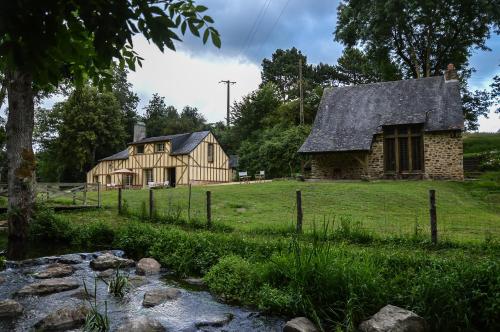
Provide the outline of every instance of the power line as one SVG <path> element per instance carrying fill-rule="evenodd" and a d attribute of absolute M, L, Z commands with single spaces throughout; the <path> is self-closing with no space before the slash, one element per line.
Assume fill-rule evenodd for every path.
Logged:
<path fill-rule="evenodd" d="M 262 49 L 263 45 L 264 45 L 268 42 L 267 41 L 274 30 L 284 12 L 290 1 L 291 0 L 287 0 L 285 4 L 282 8 L 277 18 L 273 24 L 267 35 L 263 43 L 262 42 L 258 52 L 259 54 Z"/>
<path fill-rule="evenodd" d="M 251 28 L 249 31 L 240 51 L 240 56 L 245 51 L 253 39 L 257 31 L 259 26 L 258 23 L 260 21 L 264 18 L 266 12 L 269 7 L 271 0 L 266 0 L 263 4 L 256 18 L 253 23 Z"/>

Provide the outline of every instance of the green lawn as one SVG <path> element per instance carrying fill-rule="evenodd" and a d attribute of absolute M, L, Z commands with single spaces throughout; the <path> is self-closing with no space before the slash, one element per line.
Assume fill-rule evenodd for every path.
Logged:
<path fill-rule="evenodd" d="M 315 224 L 318 228 L 326 221 L 335 228 L 348 224 L 352 227 L 358 227 L 380 236 L 423 234 L 429 233 L 428 193 L 429 189 L 435 189 L 437 198 L 438 229 L 440 237 L 458 241 L 483 240 L 488 237 L 500 238 L 500 186 L 493 181 L 473 182 L 420 181 L 324 182 L 273 181 L 269 183 L 202 186 L 192 187 L 191 218 L 204 221 L 206 217 L 205 192 L 209 189 L 212 193 L 212 218 L 217 223 L 229 226 L 236 230 L 251 233 L 280 233 L 293 226 L 296 219 L 296 190 L 302 190 L 304 218 L 304 229 L 311 229 Z M 188 192 L 186 186 L 173 189 L 162 189 L 154 190 L 156 211 L 161 216 L 166 216 L 187 218 Z M 148 215 L 149 192 L 145 190 L 123 190 L 123 197 L 129 210 L 134 214 L 143 217 Z M 105 214 L 101 215 L 105 219 L 111 218 L 117 206 L 117 190 L 102 192 L 103 206 L 109 208 Z M 85 216 L 86 212 L 79 214 Z"/>

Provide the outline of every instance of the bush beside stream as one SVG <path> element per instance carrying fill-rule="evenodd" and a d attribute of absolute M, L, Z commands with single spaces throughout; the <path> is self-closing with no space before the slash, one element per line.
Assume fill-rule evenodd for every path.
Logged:
<path fill-rule="evenodd" d="M 495 331 L 500 329 L 500 269 L 497 244 L 485 244 L 468 247 L 431 249 L 410 239 L 394 239 L 381 243 L 363 238 L 362 244 L 352 245 L 338 237 L 331 241 L 322 241 L 319 236 L 285 239 L 262 235 L 252 236 L 236 233 L 213 232 L 206 230 L 186 230 L 176 226 L 149 224 L 131 220 L 128 224 L 114 225 L 104 222 L 90 222 L 86 224 L 75 224 L 47 210 L 41 209 L 32 228 L 32 239 L 68 243 L 83 247 L 100 245 L 123 249 L 132 257 L 152 256 L 179 275 L 203 275 L 211 291 L 229 301 L 254 306 L 273 313 L 308 316 L 328 329 L 352 330 L 360 322 L 388 303 L 412 310 L 427 319 L 434 331 L 470 330 L 475 331 Z"/>

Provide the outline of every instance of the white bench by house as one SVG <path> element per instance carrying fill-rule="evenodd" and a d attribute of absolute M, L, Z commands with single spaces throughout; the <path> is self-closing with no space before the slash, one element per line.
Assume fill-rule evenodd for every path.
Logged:
<path fill-rule="evenodd" d="M 243 172 L 238 172 L 239 179 L 240 183 L 241 181 L 245 181 L 246 182 L 250 180 L 250 176 L 249 176 L 247 171 L 241 171 Z"/>
<path fill-rule="evenodd" d="M 259 173 L 255 175 L 255 179 L 258 180 L 264 180 L 265 178 L 265 172 L 266 171 L 263 170 L 259 171 Z"/>
<path fill-rule="evenodd" d="M 169 181 L 164 181 L 166 182 L 148 182 L 148 187 L 151 188 L 156 188 L 161 187 L 159 188 L 165 187 L 169 187 Z"/>

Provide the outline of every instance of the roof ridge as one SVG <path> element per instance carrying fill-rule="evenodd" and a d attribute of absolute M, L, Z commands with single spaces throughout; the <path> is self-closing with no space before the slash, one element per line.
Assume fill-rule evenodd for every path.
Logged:
<path fill-rule="evenodd" d="M 408 79 L 396 80 L 387 81 L 375 82 L 365 83 L 352 85 L 338 86 L 331 86 L 324 89 L 327 90 L 348 89 L 359 88 L 365 88 L 371 86 L 375 86 L 386 85 L 395 84 L 403 82 L 417 81 L 421 81 L 433 79 L 435 80 L 440 78 L 444 80 L 444 76 L 432 76 L 430 77 L 412 78 Z"/>

